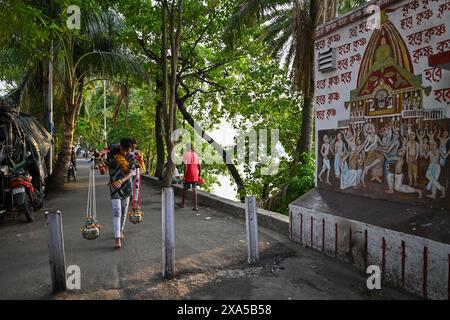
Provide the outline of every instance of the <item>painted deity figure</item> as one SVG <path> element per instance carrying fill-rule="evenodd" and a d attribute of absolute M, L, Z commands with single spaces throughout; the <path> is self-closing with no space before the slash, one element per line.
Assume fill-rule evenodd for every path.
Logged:
<path fill-rule="evenodd" d="M 416 140 L 416 134 L 414 131 L 410 131 L 408 140 L 405 145 L 406 157 L 406 161 L 408 169 L 408 176 L 409 186 L 413 186 L 417 185 L 418 171 L 419 144 Z"/>
<path fill-rule="evenodd" d="M 322 169 L 318 176 L 318 178 L 322 183 L 322 175 L 326 172 L 327 174 L 326 184 L 331 185 L 329 178 L 330 178 L 331 165 L 330 161 L 334 152 L 332 146 L 331 148 L 332 142 L 330 144 L 330 137 L 326 134 L 323 138 L 323 142 L 320 153 L 321 153 L 323 161 Z"/>
<path fill-rule="evenodd" d="M 403 101 L 403 110 L 408 111 L 410 110 L 410 100 L 409 95 L 405 93 Z"/>
<path fill-rule="evenodd" d="M 430 151 L 426 154 L 425 158 L 430 160 L 429 166 L 426 175 L 427 178 L 430 182 L 426 189 L 431 190 L 431 194 L 426 196 L 432 199 L 436 199 L 437 190 L 441 191 L 441 198 L 445 198 L 446 194 L 446 188 L 440 184 L 439 179 L 441 171 L 441 167 L 440 160 L 445 159 L 449 156 L 450 152 L 444 154 L 441 150 L 437 148 L 437 144 L 434 140 L 430 144 Z"/>
<path fill-rule="evenodd" d="M 404 148 L 400 148 L 397 153 L 395 160 L 395 165 L 390 167 L 389 168 L 387 174 L 388 190 L 385 192 L 392 195 L 395 191 L 399 193 L 404 193 L 408 194 L 417 193 L 419 196 L 419 198 L 422 198 L 422 190 L 403 184 L 404 178 L 403 169 L 405 162 L 405 158 L 406 152 Z"/>
<path fill-rule="evenodd" d="M 420 109 L 420 99 L 421 98 L 418 97 L 414 98 L 413 105 L 413 110 L 416 111 Z"/>

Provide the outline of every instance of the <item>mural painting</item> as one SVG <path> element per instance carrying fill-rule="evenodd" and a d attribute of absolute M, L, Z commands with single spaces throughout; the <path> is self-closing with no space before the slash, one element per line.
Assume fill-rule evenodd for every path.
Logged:
<path fill-rule="evenodd" d="M 450 71 L 429 66 L 427 57 L 450 48 L 449 32 L 445 21 L 449 20 L 450 3 L 443 1 L 391 1 L 390 5 L 382 7 L 380 27 L 374 30 L 368 29 L 364 20 L 351 23 L 323 39 L 319 36 L 316 40 L 317 54 L 328 47 L 336 49 L 336 70 L 329 72 L 316 71 L 317 163 L 317 187 L 379 198 L 430 203 L 439 207 L 450 208 Z M 431 17 L 422 12 L 431 12 Z M 390 21 L 399 21 L 396 26 Z"/>

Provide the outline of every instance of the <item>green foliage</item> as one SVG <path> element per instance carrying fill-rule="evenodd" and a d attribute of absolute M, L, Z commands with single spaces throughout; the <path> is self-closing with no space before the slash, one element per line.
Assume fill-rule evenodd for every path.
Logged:
<path fill-rule="evenodd" d="M 344 14 L 368 2 L 368 0 L 340 0 L 339 12 L 340 14 Z"/>
<path fill-rule="evenodd" d="M 113 110 L 118 98 L 114 96 L 112 90 L 107 90 L 107 110 L 106 114 L 107 122 L 107 139 L 108 145 L 119 142 L 122 137 L 135 138 L 138 142 L 138 149 L 142 152 L 147 161 L 154 157 L 155 152 L 154 131 L 154 115 L 155 95 L 150 91 L 143 88 L 136 88 L 131 90 L 128 103 L 129 107 L 128 110 L 122 109 L 119 114 L 115 122 L 113 118 Z M 96 148 L 101 150 L 104 146 L 103 137 L 103 88 L 102 83 L 98 82 L 99 89 L 94 87 L 85 93 L 85 101 L 76 126 L 76 137 L 82 137 L 82 145 L 85 147 Z"/>
<path fill-rule="evenodd" d="M 301 156 L 301 160 L 296 164 L 290 161 L 282 160 L 280 163 L 278 172 L 272 176 L 265 176 L 261 175 L 261 168 L 257 167 L 255 171 L 247 174 L 246 187 L 249 194 L 257 195 L 262 205 L 274 211 L 284 214 L 288 214 L 288 205 L 302 195 L 310 190 L 314 187 L 315 160 L 313 155 L 305 153 Z"/>
<path fill-rule="evenodd" d="M 311 32 L 310 13 L 312 0 L 184 0 L 180 55 L 179 96 L 189 95 L 185 107 L 200 126 L 208 131 L 215 130 L 222 121 L 227 121 L 240 134 L 245 134 L 250 130 L 278 130 L 281 144 L 287 155 L 281 159 L 278 174 L 271 176 L 261 175 L 262 166 L 247 164 L 240 167 L 248 194 L 253 194 L 269 209 L 287 214 L 287 205 L 314 186 L 314 160 L 312 155 L 302 155 L 298 163 L 293 162 L 302 123 L 303 90 L 292 91 L 293 84 L 307 82 L 306 73 L 312 62 L 310 53 L 314 45 L 304 33 Z M 108 79 L 107 102 L 108 144 L 117 142 L 123 137 L 136 138 L 150 166 L 155 166 L 155 104 L 160 93 L 154 84 L 160 76 L 158 61 L 161 52 L 161 2 L 149 0 L 7 0 L 0 3 L 0 80 L 7 80 L 9 85 L 27 80 L 30 87 L 45 93 L 45 70 L 49 57 L 51 42 L 55 53 L 55 121 L 57 125 L 56 146 L 60 145 L 63 138 L 63 114 L 69 96 L 82 95 L 83 103 L 76 125 L 75 139 L 82 135 L 84 146 L 103 148 L 103 88 L 101 80 Z M 205 189 L 209 191 L 219 175 L 229 174 L 224 163 L 204 164 L 202 174 L 206 181 Z M 82 30 L 68 30 L 65 24 L 67 17 L 65 10 L 71 3 L 82 6 Z M 340 0 L 339 12 L 343 14 L 362 4 L 366 0 Z M 227 50 L 223 40 L 240 40 Z M 319 9 L 322 13 L 329 10 L 318 0 Z M 77 89 L 77 82 L 84 83 L 84 90 Z M 190 126 L 179 120 L 178 127 Z M 295 21 L 304 21 L 300 28 Z M 117 108 L 122 103 L 126 108 Z"/>

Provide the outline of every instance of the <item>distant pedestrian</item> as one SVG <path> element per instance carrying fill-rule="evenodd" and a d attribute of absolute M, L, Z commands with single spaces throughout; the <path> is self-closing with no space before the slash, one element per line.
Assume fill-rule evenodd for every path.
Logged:
<path fill-rule="evenodd" d="M 198 201 L 197 187 L 199 184 L 199 180 L 201 173 L 201 167 L 198 155 L 195 152 L 192 144 L 186 144 L 186 151 L 183 156 L 184 170 L 184 184 L 182 196 L 182 202 L 178 204 L 180 208 L 184 208 L 185 204 L 185 198 L 186 190 L 191 189 L 193 190 L 194 204 L 193 210 L 197 211 L 199 210 Z"/>

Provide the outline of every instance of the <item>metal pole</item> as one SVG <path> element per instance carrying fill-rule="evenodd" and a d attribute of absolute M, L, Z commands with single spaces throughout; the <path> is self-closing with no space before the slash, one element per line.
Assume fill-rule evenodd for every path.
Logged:
<path fill-rule="evenodd" d="M 256 196 L 247 196 L 246 199 L 246 227 L 247 235 L 248 257 L 248 264 L 254 264 L 259 262 L 259 253 L 258 230 L 257 211 L 256 200 Z"/>
<path fill-rule="evenodd" d="M 49 71 L 48 80 L 49 84 L 48 85 L 48 113 L 49 111 L 48 120 L 48 129 L 50 133 L 51 137 L 51 143 L 49 151 L 47 168 L 48 166 L 48 175 L 51 175 L 53 171 L 53 157 L 54 149 L 53 151 L 54 146 L 53 141 L 53 89 L 53 42 L 51 45 L 51 54 L 49 63 L 48 67 Z"/>
<path fill-rule="evenodd" d="M 106 109 L 107 105 L 106 96 L 106 80 L 103 81 L 104 89 L 104 106 L 103 110 L 104 116 L 104 142 L 106 148 L 107 146 L 107 136 L 106 119 Z"/>
<path fill-rule="evenodd" d="M 63 234 L 61 212 L 59 211 L 53 212 L 46 211 L 45 214 L 48 233 L 48 241 L 49 257 L 53 292 L 56 293 L 66 291 L 66 265 Z"/>
<path fill-rule="evenodd" d="M 162 258 L 163 262 L 162 269 L 163 277 L 166 279 L 173 279 L 175 276 L 175 243 L 174 220 L 174 193 L 173 188 L 162 188 L 162 235 L 163 245 Z"/>

